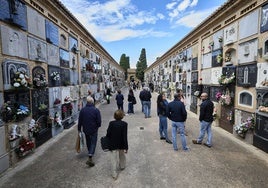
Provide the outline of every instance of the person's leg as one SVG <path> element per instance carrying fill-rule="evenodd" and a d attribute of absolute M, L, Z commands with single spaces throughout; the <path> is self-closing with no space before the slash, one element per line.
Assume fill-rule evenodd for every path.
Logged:
<path fill-rule="evenodd" d="M 212 135 L 211 124 L 213 123 L 208 123 L 207 128 L 207 135 L 208 135 L 206 144 L 209 146 L 212 146 Z"/>
<path fill-rule="evenodd" d="M 176 152 L 178 150 L 177 143 L 177 127 L 176 122 L 173 122 L 172 120 L 172 138 L 173 148 Z"/>
<path fill-rule="evenodd" d="M 131 106 L 130 108 L 131 103 L 128 103 L 128 109 L 127 113 L 131 113 L 131 108 L 130 110 Z"/>
<path fill-rule="evenodd" d="M 203 139 L 205 135 L 205 132 L 207 127 L 204 121 L 201 121 L 200 124 L 200 131 L 199 136 L 197 140 L 198 143 L 202 143 Z"/>
<path fill-rule="evenodd" d="M 126 157 L 124 151 L 125 150 L 119 150 L 119 166 L 121 170 L 125 169 L 126 163 Z"/>
<path fill-rule="evenodd" d="M 117 150 L 113 150 L 110 152 L 111 166 L 111 173 L 113 178 L 116 179 L 118 175 L 117 169 L 118 167 L 118 162 L 119 158 L 118 160 L 119 155 L 119 151 Z"/>
<path fill-rule="evenodd" d="M 160 139 L 165 139 L 166 134 L 164 137 L 163 132 L 163 116 L 159 116 L 159 131 Z"/>
<path fill-rule="evenodd" d="M 151 117 L 151 101 L 148 101 L 148 117 Z"/>
<path fill-rule="evenodd" d="M 185 136 L 184 123 L 185 122 L 178 122 L 179 129 L 180 133 L 180 137 L 182 145 L 183 150 L 188 150 L 188 149 Z"/>
<path fill-rule="evenodd" d="M 171 144 L 172 143 L 169 138 L 168 136 L 168 132 L 167 128 L 168 126 L 167 117 L 163 116 L 162 121 L 163 131 L 165 136 L 166 142 Z"/>

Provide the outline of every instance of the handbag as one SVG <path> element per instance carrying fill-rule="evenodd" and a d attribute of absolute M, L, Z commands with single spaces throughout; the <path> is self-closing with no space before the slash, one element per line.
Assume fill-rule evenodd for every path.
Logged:
<path fill-rule="evenodd" d="M 133 105 L 137 103 L 136 98 L 134 96 L 133 99 L 132 103 Z"/>
<path fill-rule="evenodd" d="M 101 137 L 100 142 L 101 140 L 101 146 L 103 151 L 105 152 L 109 151 L 110 145 L 109 137 L 108 139 L 106 136 L 102 136 L 104 137 Z"/>
<path fill-rule="evenodd" d="M 84 142 L 85 144 L 84 139 L 84 134 L 81 132 L 79 132 L 77 137 L 76 144 L 76 149 L 77 153 L 80 153 L 84 146 Z"/>

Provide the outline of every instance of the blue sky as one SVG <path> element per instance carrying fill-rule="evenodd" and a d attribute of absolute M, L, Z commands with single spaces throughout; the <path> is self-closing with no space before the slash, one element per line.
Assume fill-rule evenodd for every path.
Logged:
<path fill-rule="evenodd" d="M 136 64 L 139 59 L 142 47 L 146 49 L 147 66 L 149 66 L 154 62 L 156 58 L 161 56 L 191 31 L 200 23 L 210 15 L 228 0 L 96 0 L 60 0 L 66 7 L 80 22 L 118 63 L 122 54 L 126 54 L 130 59 L 130 68 L 136 68 Z"/>

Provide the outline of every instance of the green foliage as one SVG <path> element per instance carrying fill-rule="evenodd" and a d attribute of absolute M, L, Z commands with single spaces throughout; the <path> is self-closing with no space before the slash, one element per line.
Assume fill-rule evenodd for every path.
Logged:
<path fill-rule="evenodd" d="M 144 72 L 147 67 L 146 53 L 145 48 L 142 48 L 139 60 L 136 65 L 136 77 L 143 82 L 144 80 Z"/>
<path fill-rule="evenodd" d="M 119 64 L 125 71 L 125 76 L 127 79 L 127 69 L 130 68 L 129 58 L 130 57 L 126 56 L 126 54 L 122 54 L 120 58 L 120 60 Z"/>

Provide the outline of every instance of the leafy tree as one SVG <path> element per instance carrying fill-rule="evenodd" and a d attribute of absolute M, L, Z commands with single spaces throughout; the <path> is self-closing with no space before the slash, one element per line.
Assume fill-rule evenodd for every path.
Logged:
<path fill-rule="evenodd" d="M 130 57 L 126 56 L 126 54 L 122 54 L 120 58 L 120 60 L 119 64 L 125 71 L 125 78 L 127 78 L 127 69 L 130 68 L 129 58 Z"/>
<path fill-rule="evenodd" d="M 147 67 L 146 52 L 145 48 L 142 48 L 139 60 L 136 65 L 136 77 L 143 82 L 144 80 L 144 71 Z"/>

